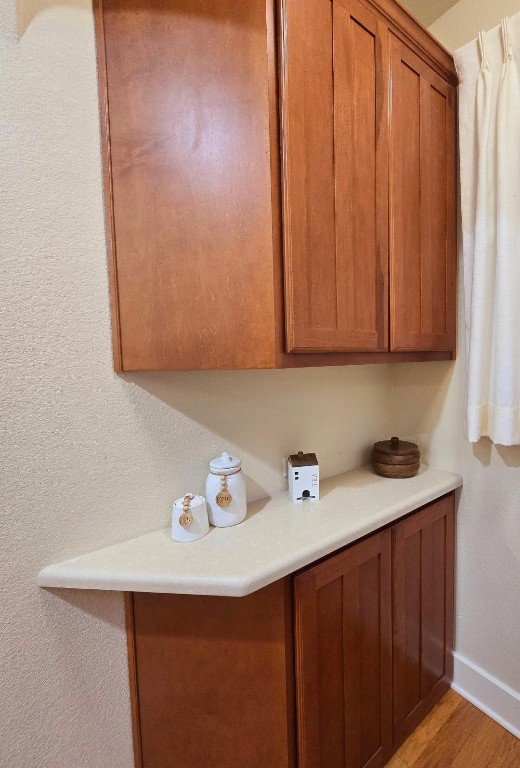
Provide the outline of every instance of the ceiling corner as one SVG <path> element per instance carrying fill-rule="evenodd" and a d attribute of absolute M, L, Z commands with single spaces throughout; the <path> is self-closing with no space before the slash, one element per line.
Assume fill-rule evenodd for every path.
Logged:
<path fill-rule="evenodd" d="M 402 4 L 415 15 L 424 26 L 428 27 L 432 24 L 458 2 L 458 0 L 401 0 Z"/>

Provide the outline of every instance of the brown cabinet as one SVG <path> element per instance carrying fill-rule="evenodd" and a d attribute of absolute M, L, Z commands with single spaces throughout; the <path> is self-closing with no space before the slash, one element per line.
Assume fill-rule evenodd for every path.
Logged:
<path fill-rule="evenodd" d="M 285 0 L 282 95 L 287 349 L 292 352 L 365 350 L 420 351 L 453 351 L 455 343 L 456 221 L 455 87 L 431 63 L 410 47 L 382 14 L 378 4 L 356 0 Z"/>
<path fill-rule="evenodd" d="M 281 580 L 244 598 L 133 593 L 128 603 L 131 688 L 133 703 L 135 768 L 295 768 L 293 649 L 292 640 L 291 579 Z"/>
<path fill-rule="evenodd" d="M 449 496 L 393 526 L 393 705 L 394 743 L 397 747 L 417 726 L 435 702 L 447 689 L 453 673 L 452 664 L 454 597 L 454 497 Z"/>
<path fill-rule="evenodd" d="M 376 768 L 384 766 L 392 749 L 392 720 L 391 531 L 375 535 L 316 566 L 295 579 L 295 627 L 298 741 L 298 768 Z"/>
<path fill-rule="evenodd" d="M 243 598 L 132 594 L 127 602 L 129 650 L 136 768 L 200 768 L 210 762 L 216 768 L 296 768 L 381 768 L 449 686 L 452 674 L 454 547 L 454 493 L 306 569 Z"/>
<path fill-rule="evenodd" d="M 388 342 L 388 28 L 381 18 L 359 0 L 285 0 L 283 20 L 284 34 L 282 96 L 284 187 L 284 260 L 286 280 L 286 327 L 288 352 L 318 351 L 387 350 Z"/>
<path fill-rule="evenodd" d="M 454 350 L 455 206 L 454 90 L 456 78 L 452 57 L 394 0 L 163 0 L 94 0 L 97 38 L 115 367 L 118 371 L 268 368 L 411 360 L 451 359 Z"/>
<path fill-rule="evenodd" d="M 454 538 L 454 496 L 450 495 L 403 520 L 382 533 L 372 536 L 297 577 L 295 581 L 295 614 L 296 682 L 298 713 L 298 755 L 300 768 L 383 768 L 392 753 L 423 719 L 450 684 L 452 673 Z"/>
<path fill-rule="evenodd" d="M 391 79 L 392 83 L 390 145 L 390 318 L 391 350 L 453 350 L 455 344 L 456 288 L 456 199 L 455 146 L 456 91 L 401 40 L 391 35 Z"/>

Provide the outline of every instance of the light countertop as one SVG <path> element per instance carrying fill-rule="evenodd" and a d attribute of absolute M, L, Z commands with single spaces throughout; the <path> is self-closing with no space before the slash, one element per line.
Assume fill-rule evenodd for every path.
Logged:
<path fill-rule="evenodd" d="M 297 505 L 290 502 L 286 491 L 249 504 L 247 519 L 239 526 L 223 529 L 211 528 L 207 537 L 191 543 L 173 542 L 166 528 L 43 568 L 38 575 L 38 584 L 43 587 L 230 596 L 245 596 L 390 523 L 462 485 L 460 475 L 423 465 L 416 478 L 395 480 L 379 477 L 367 466 L 320 482 L 320 502 Z"/>

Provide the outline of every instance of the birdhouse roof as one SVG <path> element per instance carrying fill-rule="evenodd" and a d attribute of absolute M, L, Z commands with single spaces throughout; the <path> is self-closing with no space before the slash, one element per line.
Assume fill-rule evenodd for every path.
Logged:
<path fill-rule="evenodd" d="M 296 454 L 290 455 L 288 460 L 292 467 L 318 466 L 318 461 L 315 453 L 307 453 L 299 452 Z"/>

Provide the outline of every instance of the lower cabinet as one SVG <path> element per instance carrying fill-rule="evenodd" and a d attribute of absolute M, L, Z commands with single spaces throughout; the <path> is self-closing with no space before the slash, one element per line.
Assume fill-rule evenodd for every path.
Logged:
<path fill-rule="evenodd" d="M 243 598 L 133 593 L 127 599 L 127 618 L 136 768 L 232 768 L 381 768 L 451 684 L 452 666 L 455 496 L 451 494 L 309 568 Z"/>
<path fill-rule="evenodd" d="M 402 521 L 393 527 L 393 704 L 394 746 L 398 746 L 418 725 L 441 695 L 448 689 L 453 673 L 454 575 L 454 495 L 440 500 Z"/>
<path fill-rule="evenodd" d="M 370 537 L 295 578 L 295 628 L 298 741 L 298 765 L 302 768 L 354 768 L 384 766 L 392 746 L 392 719 L 391 530 Z"/>

